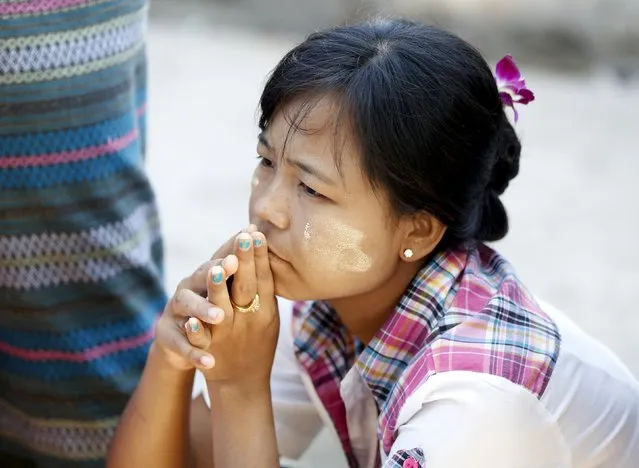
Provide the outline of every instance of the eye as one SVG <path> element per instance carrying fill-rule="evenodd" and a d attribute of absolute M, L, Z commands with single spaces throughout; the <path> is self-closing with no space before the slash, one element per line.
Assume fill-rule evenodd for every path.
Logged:
<path fill-rule="evenodd" d="M 260 155 L 258 155 L 257 158 L 260 162 L 260 165 L 267 168 L 271 168 L 275 166 L 274 165 L 272 161 Z"/>
<path fill-rule="evenodd" d="M 300 188 L 308 197 L 316 199 L 325 198 L 324 196 L 307 185 L 301 182 L 300 182 L 299 186 Z"/>

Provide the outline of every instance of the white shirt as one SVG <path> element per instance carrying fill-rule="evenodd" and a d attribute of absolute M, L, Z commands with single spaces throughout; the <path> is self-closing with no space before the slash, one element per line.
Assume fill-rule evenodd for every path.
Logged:
<path fill-rule="evenodd" d="M 469 371 L 452 371 L 434 375 L 407 399 L 399 414 L 398 433 L 389 457 L 399 450 L 423 449 L 426 468 L 639 468 L 639 385 L 630 372 L 610 350 L 586 334 L 564 315 L 549 305 L 540 303 L 543 310 L 556 324 L 562 336 L 559 357 L 549 383 L 541 398 L 536 397 L 526 389 L 501 377 Z M 271 382 L 278 448 L 283 457 L 297 459 L 306 449 L 322 427 L 326 426 L 337 441 L 337 434 L 308 377 L 298 364 L 294 353 L 291 323 L 292 303 L 280 299 L 281 328 Z M 388 461 L 377 440 L 377 412 L 373 396 L 357 372 L 353 368 L 341 382 L 341 392 L 347 411 L 349 436 L 360 467 L 374 467 L 378 451 L 383 465 Z M 193 397 L 202 394 L 209 405 L 205 380 L 198 371 L 194 385 Z"/>

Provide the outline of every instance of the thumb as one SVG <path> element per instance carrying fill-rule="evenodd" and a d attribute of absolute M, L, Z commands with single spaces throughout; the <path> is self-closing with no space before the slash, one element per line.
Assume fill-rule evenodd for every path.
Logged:
<path fill-rule="evenodd" d="M 234 242 L 236 235 L 234 235 L 228 240 L 211 256 L 211 260 L 223 258 L 233 253 Z"/>

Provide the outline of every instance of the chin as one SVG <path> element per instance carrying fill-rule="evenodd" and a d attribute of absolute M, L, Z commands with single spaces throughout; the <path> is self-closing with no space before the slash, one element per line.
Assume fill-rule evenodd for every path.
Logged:
<path fill-rule="evenodd" d="M 275 295 L 282 298 L 287 300 L 296 301 L 300 300 L 296 295 L 291 293 L 290 288 L 287 288 L 286 283 L 281 280 L 278 275 L 273 272 L 274 284 L 274 291 Z"/>

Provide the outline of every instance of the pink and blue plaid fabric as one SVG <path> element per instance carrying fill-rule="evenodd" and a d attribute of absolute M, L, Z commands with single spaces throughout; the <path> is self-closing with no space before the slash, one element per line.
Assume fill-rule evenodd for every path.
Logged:
<path fill-rule="evenodd" d="M 457 370 L 473 371 L 503 377 L 525 388 L 538 397 L 543 394 L 558 358 L 560 338 L 556 325 L 539 307 L 505 260 L 487 246 L 479 245 L 450 250 L 437 254 L 414 278 L 400 302 L 383 327 L 366 347 L 350 336 L 330 304 L 323 302 L 297 303 L 293 315 L 294 344 L 297 357 L 313 382 L 318 395 L 335 425 L 350 466 L 354 468 L 358 466 L 350 445 L 344 404 L 340 395 L 340 382 L 354 365 L 374 395 L 379 412 L 377 432 L 384 451 L 388 456 L 396 436 L 398 415 L 407 398 L 434 374 Z M 386 464 L 388 468 L 404 466 L 404 457 L 391 456 Z M 417 467 L 426 466 L 422 456 L 410 456 L 411 462 L 418 461 Z M 415 453 L 421 454 L 421 447 L 415 447 Z"/>

